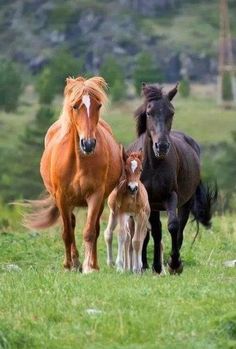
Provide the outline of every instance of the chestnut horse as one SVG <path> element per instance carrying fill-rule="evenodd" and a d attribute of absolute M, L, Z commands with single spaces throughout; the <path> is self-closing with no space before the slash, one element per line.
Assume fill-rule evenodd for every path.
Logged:
<path fill-rule="evenodd" d="M 81 77 L 67 79 L 64 94 L 64 103 L 61 117 L 49 129 L 45 138 L 45 149 L 41 161 L 40 172 L 49 195 L 46 199 L 32 202 L 34 212 L 26 216 L 25 225 L 35 229 L 46 228 L 54 224 L 61 217 L 63 225 L 62 237 L 65 245 L 65 252 L 64 267 L 68 269 L 81 267 L 78 251 L 76 245 L 74 232 L 76 220 L 72 210 L 76 207 L 88 207 L 86 224 L 83 233 L 83 237 L 85 249 L 85 258 L 83 264 L 83 272 L 87 273 L 98 269 L 97 256 L 97 240 L 100 228 L 99 222 L 104 206 L 104 201 L 117 184 L 122 172 L 122 161 L 120 151 L 120 146 L 116 143 L 109 125 L 99 117 L 101 107 L 106 101 L 107 97 L 105 92 L 106 82 L 102 77 L 94 77 L 87 80 Z"/>

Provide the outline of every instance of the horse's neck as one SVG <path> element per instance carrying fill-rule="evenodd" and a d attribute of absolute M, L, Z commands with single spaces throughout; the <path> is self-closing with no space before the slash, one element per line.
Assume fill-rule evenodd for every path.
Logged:
<path fill-rule="evenodd" d="M 146 167 L 157 168 L 160 162 L 159 161 L 155 156 L 153 152 L 151 139 L 146 132 L 145 136 L 144 147 L 144 167 Z"/>

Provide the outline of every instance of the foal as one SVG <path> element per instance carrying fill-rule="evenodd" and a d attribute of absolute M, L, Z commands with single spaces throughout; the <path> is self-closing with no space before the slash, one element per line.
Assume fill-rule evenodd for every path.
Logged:
<path fill-rule="evenodd" d="M 146 235 L 150 210 L 147 193 L 145 188 L 140 179 L 142 168 L 143 155 L 142 152 L 134 152 L 127 156 L 123 150 L 124 170 L 120 182 L 117 187 L 113 190 L 108 199 L 108 203 L 110 210 L 110 214 L 107 228 L 104 233 L 104 235 L 107 247 L 107 264 L 112 266 L 112 237 L 113 233 L 118 221 L 119 223 L 118 253 L 116 261 L 117 270 L 129 269 L 138 273 L 142 271 L 142 246 Z"/>

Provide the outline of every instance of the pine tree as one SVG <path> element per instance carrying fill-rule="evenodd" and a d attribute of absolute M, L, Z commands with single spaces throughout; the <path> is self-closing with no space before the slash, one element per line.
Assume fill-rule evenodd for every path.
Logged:
<path fill-rule="evenodd" d="M 41 103 L 49 104 L 53 101 L 54 97 L 58 94 L 62 95 L 65 84 L 65 79 L 69 76 L 73 76 L 77 77 L 81 73 L 83 65 L 82 61 L 74 57 L 68 52 L 64 50 L 59 50 L 55 55 L 49 64 L 46 66 L 38 77 L 36 88 L 39 95 L 39 99 Z"/>
<path fill-rule="evenodd" d="M 21 75 L 17 66 L 11 61 L 1 60 L 0 63 L 0 108 L 8 112 L 16 110 L 18 103 L 19 98 L 22 92 L 23 87 L 23 83 Z"/>

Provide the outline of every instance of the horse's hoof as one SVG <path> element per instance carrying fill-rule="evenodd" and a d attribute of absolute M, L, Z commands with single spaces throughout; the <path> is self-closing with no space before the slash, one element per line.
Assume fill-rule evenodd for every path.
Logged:
<path fill-rule="evenodd" d="M 147 264 L 143 264 L 142 269 L 143 273 L 144 272 L 149 269 L 149 265 L 146 263 Z"/>
<path fill-rule="evenodd" d="M 133 268 L 133 272 L 134 274 L 138 274 L 141 275 L 142 273 L 142 268 Z"/>
<path fill-rule="evenodd" d="M 116 271 L 119 272 L 123 272 L 124 270 L 123 262 L 122 262 L 118 260 L 117 262 L 116 260 Z"/>
<path fill-rule="evenodd" d="M 72 266 L 71 271 L 74 272 L 78 272 L 82 273 L 82 264 L 80 263 L 77 264 Z"/>
<path fill-rule="evenodd" d="M 181 261 L 178 267 L 172 267 L 170 263 L 168 263 L 168 270 L 171 275 L 176 275 L 176 274 L 180 275 L 183 271 L 183 264 Z"/>

